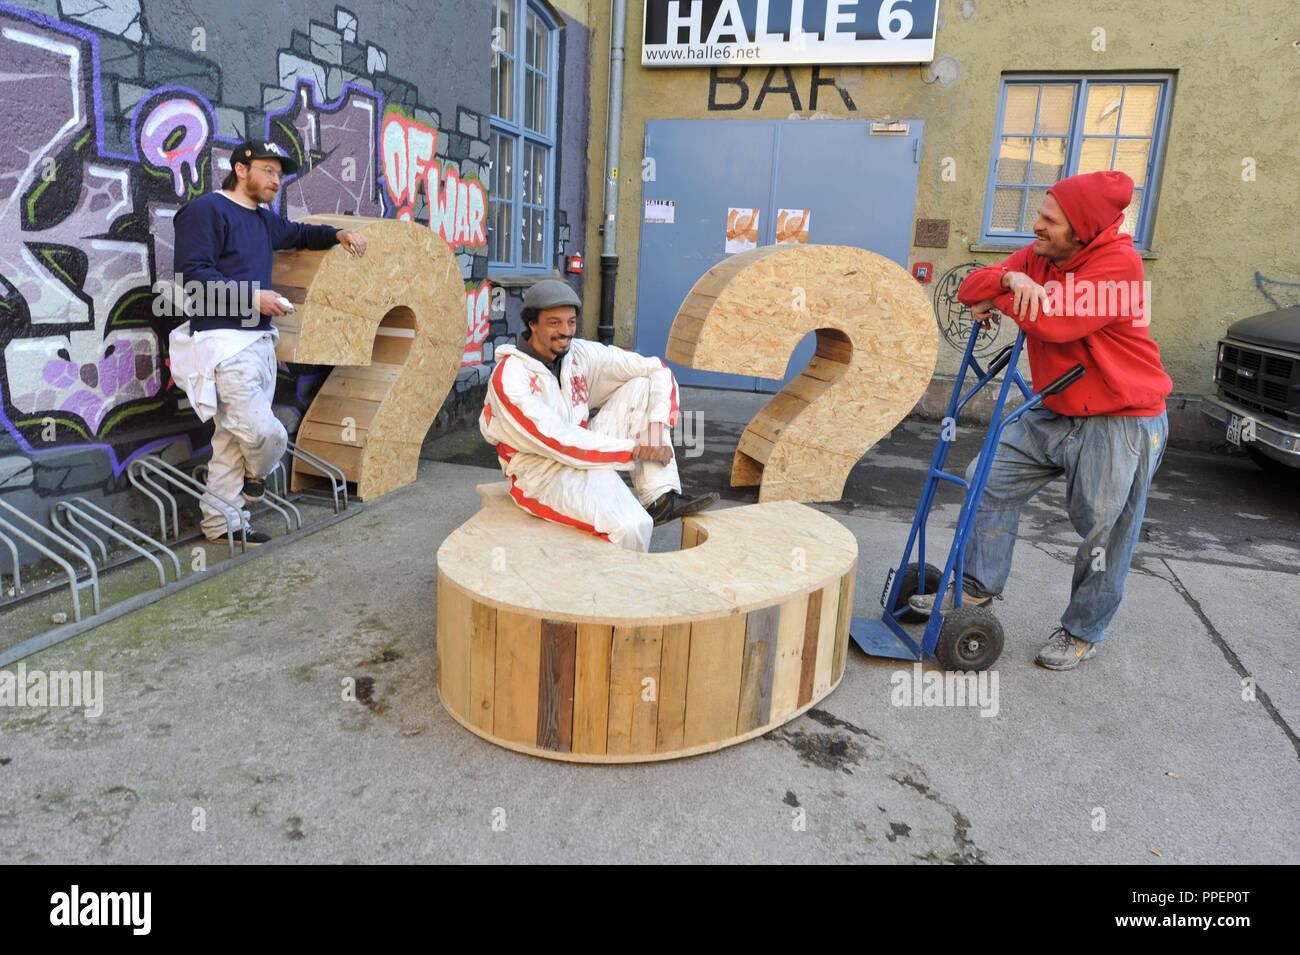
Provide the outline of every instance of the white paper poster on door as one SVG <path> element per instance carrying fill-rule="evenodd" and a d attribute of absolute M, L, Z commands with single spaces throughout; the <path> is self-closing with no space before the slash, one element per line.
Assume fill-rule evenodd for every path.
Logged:
<path fill-rule="evenodd" d="M 671 224 L 675 223 L 675 212 L 676 200 L 645 199 L 644 204 L 644 222 L 649 223 Z"/>
<path fill-rule="evenodd" d="M 807 245 L 809 233 L 810 210 L 804 209 L 779 209 L 777 215 L 777 221 L 775 237 L 775 244 Z"/>
<path fill-rule="evenodd" d="M 732 254 L 756 248 L 757 242 L 760 210 L 756 208 L 738 208 L 732 207 L 728 209 L 725 246 L 725 254 Z"/>

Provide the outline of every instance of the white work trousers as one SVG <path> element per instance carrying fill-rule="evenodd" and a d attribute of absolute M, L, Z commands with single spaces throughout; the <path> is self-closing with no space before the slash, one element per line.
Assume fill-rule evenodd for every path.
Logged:
<path fill-rule="evenodd" d="M 246 510 L 234 510 L 216 498 L 241 504 L 244 477 L 264 478 L 277 466 L 286 448 L 288 434 L 271 409 L 277 368 L 273 337 L 267 333 L 252 344 L 217 365 L 214 372 L 217 401 L 206 494 L 201 498 L 202 529 L 207 539 L 214 540 L 248 525 L 249 515 Z"/>
<path fill-rule="evenodd" d="M 511 460 L 512 496 L 518 505 L 536 515 L 595 533 L 626 549 L 645 552 L 649 546 L 653 522 L 644 507 L 668 491 L 681 492 L 675 457 L 665 465 L 647 461 L 632 461 L 631 472 L 635 497 L 615 469 L 577 469 L 541 456 L 519 452 Z M 633 378 L 618 388 L 605 402 L 590 423 L 592 431 L 614 437 L 638 439 L 646 429 L 650 386 L 648 378 Z M 671 429 L 664 425 L 664 442 L 670 442 Z"/>

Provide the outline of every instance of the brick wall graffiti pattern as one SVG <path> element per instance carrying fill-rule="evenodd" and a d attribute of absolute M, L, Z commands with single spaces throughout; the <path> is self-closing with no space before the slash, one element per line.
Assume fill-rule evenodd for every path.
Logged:
<path fill-rule="evenodd" d="M 303 170 L 282 187 L 278 209 L 292 219 L 316 212 L 412 218 L 439 232 L 458 253 L 466 278 L 467 340 L 459 393 L 479 382 L 486 338 L 505 332 L 504 316 L 492 320 L 483 220 L 487 198 L 479 177 L 487 143 L 467 130 L 487 131 L 482 116 L 460 108 L 455 129 L 440 134 L 438 113 L 420 105 L 416 86 L 389 75 L 383 49 L 358 42 L 358 18 L 338 7 L 336 28 L 312 22 L 309 33 L 292 31 L 289 45 L 267 71 L 277 82 L 263 85 L 261 109 L 221 102 L 221 69 L 212 58 L 151 43 L 139 2 L 97 4 L 60 21 L 0 2 L 0 123 L 9 145 L 0 159 L 0 231 L 19 238 L 0 247 L 0 491 L 24 490 L 46 495 L 121 483 L 121 474 L 132 456 L 180 441 L 182 458 L 206 443 L 209 426 L 199 426 L 166 373 L 165 350 L 172 319 L 154 314 L 151 287 L 173 275 L 172 218 L 182 203 L 217 186 L 228 170 L 229 151 L 244 136 L 265 136 L 299 160 Z M 283 409 L 300 414 L 322 379 L 321 369 L 282 366 L 277 399 Z M 99 452 L 107 466 L 70 465 L 77 449 Z M 162 76 L 171 82 L 150 87 L 146 78 Z M 402 159 L 386 148 L 401 139 Z"/>

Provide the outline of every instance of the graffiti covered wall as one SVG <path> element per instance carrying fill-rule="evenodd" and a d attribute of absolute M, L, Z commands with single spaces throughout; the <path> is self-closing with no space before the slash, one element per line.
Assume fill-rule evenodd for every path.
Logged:
<path fill-rule="evenodd" d="M 9 145 L 0 161 L 0 383 L 0 494 L 41 521 L 49 500 L 77 492 L 115 496 L 126 487 L 124 469 L 133 457 L 154 451 L 180 462 L 204 452 L 211 429 L 195 419 L 166 371 L 166 343 L 173 319 L 155 313 L 154 284 L 173 277 L 172 218 L 183 203 L 220 185 L 234 144 L 247 137 L 270 139 L 299 161 L 302 170 L 283 184 L 276 206 L 288 218 L 325 213 L 410 218 L 436 231 L 455 251 L 465 280 L 467 337 L 461 373 L 439 419 L 440 425 L 477 403 L 493 346 L 508 334 L 505 311 L 493 312 L 485 231 L 491 7 L 431 0 L 446 54 L 433 54 L 427 26 L 395 23 L 394 10 L 369 1 L 344 7 L 318 2 L 278 7 L 129 0 L 38 0 L 18 6 L 0 2 L 0 121 Z M 292 431 L 327 370 L 281 365 L 276 410 Z M 303 22 L 286 21 L 289 6 L 303 11 Z M 390 71 L 390 60 L 412 70 L 401 77 Z M 370 21 L 384 24 L 382 34 L 365 33 Z"/>

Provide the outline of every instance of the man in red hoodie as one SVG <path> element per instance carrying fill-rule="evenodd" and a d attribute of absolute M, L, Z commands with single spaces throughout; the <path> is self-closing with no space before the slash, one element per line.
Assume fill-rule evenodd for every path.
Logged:
<path fill-rule="evenodd" d="M 994 307 L 1013 317 L 1026 336 L 1027 353 L 1036 392 L 1079 363 L 1086 374 L 1066 390 L 1048 398 L 1008 427 L 1000 439 L 964 557 L 963 603 L 985 604 L 1002 591 L 1009 574 L 1021 507 L 1048 482 L 1065 474 L 1068 516 L 1083 540 L 1076 554 L 1070 604 L 1035 662 L 1052 670 L 1067 670 L 1092 657 L 1121 601 L 1124 584 L 1141 527 L 1150 482 L 1161 461 L 1168 432 L 1165 398 L 1173 388 L 1150 334 L 1143 266 L 1129 236 L 1118 231 L 1133 195 L 1133 180 L 1121 171 L 1103 171 L 1069 177 L 1048 188 L 1033 228 L 1037 239 L 999 265 L 977 270 L 962 283 L 958 298 L 983 322 Z M 932 610 L 933 596 L 914 599 L 917 610 Z"/>

